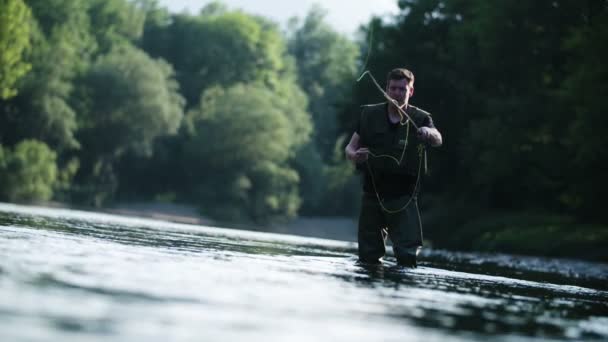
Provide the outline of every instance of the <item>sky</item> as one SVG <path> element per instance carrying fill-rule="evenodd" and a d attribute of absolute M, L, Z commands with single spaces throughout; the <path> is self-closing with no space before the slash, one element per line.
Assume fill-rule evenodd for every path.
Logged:
<path fill-rule="evenodd" d="M 315 0 L 298 0 L 294 1 L 286 0 L 221 0 L 231 9 L 241 9 L 249 13 L 262 15 L 277 22 L 284 28 L 289 18 L 296 16 L 303 18 L 314 3 L 318 3 L 329 12 L 325 20 L 338 31 L 348 35 L 353 35 L 359 26 L 368 22 L 372 15 L 381 16 L 398 13 L 397 0 Z M 179 12 L 186 10 L 192 13 L 197 13 L 199 9 L 212 0 L 160 0 L 159 3 L 173 12 Z"/>

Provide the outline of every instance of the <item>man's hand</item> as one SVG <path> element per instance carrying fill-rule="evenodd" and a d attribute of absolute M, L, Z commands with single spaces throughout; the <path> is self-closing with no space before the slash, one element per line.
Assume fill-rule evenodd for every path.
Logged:
<path fill-rule="evenodd" d="M 368 148 L 360 148 L 355 151 L 348 149 L 346 151 L 347 158 L 351 161 L 355 163 L 360 163 L 366 161 L 368 158 L 369 151 Z"/>
<path fill-rule="evenodd" d="M 355 152 L 355 156 L 354 160 L 356 163 L 360 163 L 365 162 L 368 158 L 369 153 L 369 149 L 367 148 L 360 148 Z"/>
<path fill-rule="evenodd" d="M 419 139 L 424 142 L 429 142 L 429 140 L 431 136 L 430 128 L 426 127 L 420 127 L 417 132 L 418 134 L 418 139 Z"/>
<path fill-rule="evenodd" d="M 345 149 L 346 158 L 354 163 L 360 163 L 365 161 L 368 159 L 369 149 L 364 147 L 361 147 L 360 143 L 360 139 L 359 135 L 355 132 L 353 134 L 349 143 Z"/>
<path fill-rule="evenodd" d="M 418 139 L 425 143 L 427 143 L 434 147 L 440 146 L 442 143 L 442 139 L 441 135 L 438 131 L 437 129 L 428 127 L 420 127 L 417 132 L 418 136 Z"/>

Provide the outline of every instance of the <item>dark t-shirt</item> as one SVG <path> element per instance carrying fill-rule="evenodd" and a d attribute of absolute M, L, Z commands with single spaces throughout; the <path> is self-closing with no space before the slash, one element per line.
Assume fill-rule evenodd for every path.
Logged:
<path fill-rule="evenodd" d="M 416 181 L 418 176 L 416 171 L 400 173 L 391 172 L 378 168 L 374 168 L 373 163 L 362 163 L 357 165 L 357 169 L 363 172 L 363 191 L 368 194 L 375 194 L 374 184 L 372 182 L 371 170 L 377 191 L 381 198 L 393 198 L 411 194 L 415 191 Z M 383 115 L 383 119 L 376 117 L 374 121 L 374 134 L 380 134 L 385 138 L 391 141 L 398 141 L 403 138 L 403 130 L 399 122 L 392 124 L 388 117 L 388 103 L 367 106 L 367 110 L 373 111 L 366 114 L 376 116 Z M 434 128 L 433 120 L 429 114 L 419 110 L 412 106 L 413 111 L 414 109 L 427 114 L 422 114 L 415 117 L 407 110 L 408 114 L 414 119 L 419 127 L 424 126 Z M 410 127 L 408 145 L 406 153 L 415 155 L 417 147 L 416 131 L 414 127 Z M 363 112 L 356 126 L 355 132 L 359 135 L 362 136 L 362 130 L 366 129 L 362 125 Z M 362 137 L 361 142 L 363 147 L 367 147 L 374 151 L 374 147 L 372 142 L 365 141 Z M 395 158 L 399 158 L 399 153 L 394 153 Z M 368 158 L 375 158 L 371 156 Z"/>

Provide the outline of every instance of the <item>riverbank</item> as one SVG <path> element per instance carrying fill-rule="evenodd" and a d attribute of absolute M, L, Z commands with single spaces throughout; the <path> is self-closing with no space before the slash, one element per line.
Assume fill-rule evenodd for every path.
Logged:
<path fill-rule="evenodd" d="M 506 253 L 535 256 L 581 259 L 608 263 L 608 253 L 605 247 L 608 243 L 608 227 L 599 225 L 587 225 L 578 223 L 570 217 L 535 213 L 531 214 L 513 213 L 493 213 L 471 220 L 463 219 L 462 215 L 448 215 L 444 213 L 431 212 L 423 217 L 425 244 L 436 248 L 467 252 Z M 191 205 L 153 202 L 131 202 L 115 204 L 105 208 L 77 208 L 58 203 L 45 203 L 40 205 L 53 207 L 70 208 L 81 210 L 103 212 L 117 215 L 148 218 L 171 222 L 242 229 L 355 242 L 357 238 L 357 223 L 355 218 L 347 217 L 301 217 L 287 223 L 264 225 L 241 224 L 218 222 L 202 215 L 197 207 Z"/>
<path fill-rule="evenodd" d="M 449 215 L 429 217 L 425 230 L 438 247 L 454 250 L 473 252 L 505 253 L 558 258 L 573 258 L 608 263 L 608 250 L 604 247 L 608 245 L 608 226 L 604 225 L 582 223 L 570 216 L 536 212 L 525 213 L 519 212 L 489 212 L 474 218 L 464 218 L 460 215 Z"/>
<path fill-rule="evenodd" d="M 41 206 L 99 212 L 130 217 L 139 217 L 178 223 L 221 227 L 278 233 L 337 240 L 355 242 L 357 238 L 357 223 L 354 218 L 344 217 L 299 217 L 287 223 L 263 225 L 245 224 L 218 222 L 202 215 L 197 207 L 192 205 L 156 202 L 138 202 L 118 203 L 102 208 L 93 208 L 77 207 L 55 202 L 36 204 Z"/>
<path fill-rule="evenodd" d="M 356 241 L 357 234 L 356 231 L 357 228 L 355 219 L 344 217 L 299 217 L 287 223 L 263 225 L 245 224 L 218 222 L 199 214 L 199 210 L 195 206 L 166 203 L 143 203 L 125 203 L 117 204 L 102 210 L 108 213 L 127 216 L 144 217 L 172 222 L 222 227 L 296 235 L 301 236 L 322 238 L 345 241 Z"/>

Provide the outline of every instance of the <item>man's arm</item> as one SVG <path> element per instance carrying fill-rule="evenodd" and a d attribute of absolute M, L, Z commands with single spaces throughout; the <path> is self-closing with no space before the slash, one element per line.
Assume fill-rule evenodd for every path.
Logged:
<path fill-rule="evenodd" d="M 438 147 L 442 145 L 442 136 L 440 132 L 435 128 L 431 114 L 415 106 L 409 105 L 408 109 L 412 110 L 411 115 L 422 115 L 423 119 L 421 121 L 418 126 L 419 128 L 417 131 L 418 139 L 425 143 L 429 144 L 433 147 Z"/>
<path fill-rule="evenodd" d="M 362 148 L 360 144 L 360 138 L 359 134 L 355 132 L 352 136 L 348 144 L 345 149 L 346 158 L 351 161 L 355 163 L 359 163 L 367 160 L 369 151 L 367 148 Z"/>

